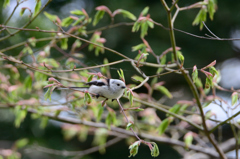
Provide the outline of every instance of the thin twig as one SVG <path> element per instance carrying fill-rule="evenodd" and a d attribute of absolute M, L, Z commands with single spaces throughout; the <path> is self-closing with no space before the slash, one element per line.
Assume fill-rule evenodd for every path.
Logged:
<path fill-rule="evenodd" d="M 221 39 L 213 33 L 207 26 L 203 20 L 202 22 L 205 27 L 209 32 L 210 33 L 216 38 L 219 39 Z"/>

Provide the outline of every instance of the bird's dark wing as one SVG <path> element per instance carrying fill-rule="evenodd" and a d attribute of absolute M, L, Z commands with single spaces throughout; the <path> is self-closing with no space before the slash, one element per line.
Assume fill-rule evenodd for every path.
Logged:
<path fill-rule="evenodd" d="M 97 81 L 92 81 L 85 84 L 87 85 L 91 85 L 89 86 L 93 85 L 100 86 L 108 85 L 109 84 L 105 82 L 107 81 L 99 80 L 95 80 Z"/>

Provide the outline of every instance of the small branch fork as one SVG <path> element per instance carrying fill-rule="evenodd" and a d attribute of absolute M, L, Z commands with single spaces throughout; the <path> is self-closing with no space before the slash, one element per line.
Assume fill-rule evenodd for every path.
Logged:
<path fill-rule="evenodd" d="M 134 135 L 139 141 L 141 143 L 142 143 L 146 144 L 149 148 L 151 151 L 153 148 L 151 142 L 148 142 L 141 139 L 140 138 L 137 134 L 133 129 L 131 126 L 130 129 Z M 125 113 L 125 111 L 118 98 L 117 100 L 119 107 L 120 105 L 121 111 L 123 114 L 127 122 L 127 123 L 131 123 L 133 122 L 129 121 Z"/>

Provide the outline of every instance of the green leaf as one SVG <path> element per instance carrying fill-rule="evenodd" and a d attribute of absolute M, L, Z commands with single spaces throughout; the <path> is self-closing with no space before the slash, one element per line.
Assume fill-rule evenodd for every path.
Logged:
<path fill-rule="evenodd" d="M 162 86 L 158 86 L 154 88 L 154 89 L 159 91 L 165 95 L 169 98 L 171 98 L 169 99 L 173 98 L 172 94 L 170 93 L 166 87 Z"/>
<path fill-rule="evenodd" d="M 108 129 L 111 129 L 111 124 L 116 124 L 116 116 L 115 112 L 108 112 L 108 114 L 106 118 L 105 123 L 107 125 Z"/>
<path fill-rule="evenodd" d="M 214 68 L 213 66 L 209 68 L 210 73 L 214 76 L 213 77 L 216 75 L 220 74 L 219 73 L 215 68 L 215 66 Z"/>
<path fill-rule="evenodd" d="M 56 21 L 57 17 L 56 15 L 51 15 L 53 14 L 47 13 L 45 10 L 44 14 L 46 17 L 52 21 Z"/>
<path fill-rule="evenodd" d="M 142 43 L 138 45 L 132 47 L 132 50 L 133 52 L 139 50 L 147 48 L 146 47 L 146 45 Z"/>
<path fill-rule="evenodd" d="M 118 73 L 118 74 L 123 81 L 125 81 L 124 73 L 122 69 L 121 69 L 117 71 Z"/>
<path fill-rule="evenodd" d="M 184 57 L 181 52 L 182 51 L 177 51 L 177 56 L 178 58 L 181 62 L 182 64 L 184 61 Z"/>
<path fill-rule="evenodd" d="M 193 69 L 192 75 L 193 83 L 197 84 L 196 83 L 196 82 L 198 79 L 198 71 L 196 65 L 195 65 Z"/>
<path fill-rule="evenodd" d="M 21 7 L 20 16 L 22 16 L 27 8 L 23 7 L 22 9 Z"/>
<path fill-rule="evenodd" d="M 180 112 L 181 105 L 180 104 L 176 104 L 171 108 L 169 109 L 169 113 L 170 112 L 177 114 L 178 114 L 179 110 Z M 168 116 L 169 116 L 169 115 L 168 114 Z M 170 116 L 171 116 L 171 115 L 170 114 Z"/>
<path fill-rule="evenodd" d="M 232 105 L 235 105 L 237 103 L 238 99 L 238 93 L 237 92 L 233 92 L 232 95 Z"/>
<path fill-rule="evenodd" d="M 136 19 L 135 15 L 134 15 L 130 12 L 126 10 L 120 9 L 118 9 L 117 12 L 117 14 L 122 14 L 123 16 L 132 20 L 135 21 Z"/>
<path fill-rule="evenodd" d="M 72 26 L 76 26 L 77 25 L 85 19 L 85 17 L 83 16 L 81 17 L 72 24 Z"/>
<path fill-rule="evenodd" d="M 59 64 L 55 59 L 51 58 L 47 58 L 42 61 L 56 68 L 60 67 L 59 66 Z"/>
<path fill-rule="evenodd" d="M 92 80 L 94 76 L 95 75 L 90 75 L 87 80 L 87 82 L 93 81 Z"/>
<path fill-rule="evenodd" d="M 132 128 L 133 124 L 129 122 L 127 125 L 126 130 L 130 130 L 128 129 Z"/>
<path fill-rule="evenodd" d="M 25 146 L 29 143 L 29 140 L 26 138 L 22 138 L 24 139 L 20 139 L 15 142 L 15 146 L 18 150 L 19 149 Z"/>
<path fill-rule="evenodd" d="M 129 98 L 130 104 L 132 107 L 133 101 L 133 96 L 131 92 L 129 92 L 129 97 L 128 95 Z"/>
<path fill-rule="evenodd" d="M 96 130 L 95 133 L 93 141 L 94 146 L 95 145 L 97 145 L 102 146 L 100 145 L 105 145 L 107 138 L 108 130 L 104 128 L 100 128 Z"/>
<path fill-rule="evenodd" d="M 146 15 L 148 13 L 149 7 L 148 6 L 144 8 L 142 12 L 141 11 L 142 16 Z"/>
<path fill-rule="evenodd" d="M 28 41 L 31 45 L 31 46 L 35 47 L 36 45 L 36 38 L 34 37 L 30 38 L 29 37 Z"/>
<path fill-rule="evenodd" d="M 209 0 L 208 3 L 207 7 L 208 9 L 210 19 L 213 20 L 214 14 L 216 12 L 216 8 L 215 10 L 217 4 L 216 0 Z"/>
<path fill-rule="evenodd" d="M 186 148 L 189 148 L 192 144 L 193 139 L 193 135 L 192 132 L 188 132 L 184 137 L 184 140 Z"/>
<path fill-rule="evenodd" d="M 74 10 L 69 12 L 72 14 L 79 15 L 84 15 L 84 13 L 80 10 Z"/>
<path fill-rule="evenodd" d="M 24 81 L 24 87 L 27 91 L 31 91 L 32 89 L 32 77 L 30 75 L 26 77 Z"/>
<path fill-rule="evenodd" d="M 141 82 L 145 80 L 141 77 L 137 75 L 135 75 L 131 77 L 132 80 L 137 82 Z"/>
<path fill-rule="evenodd" d="M 105 13 L 105 11 L 103 10 L 98 10 L 96 14 L 95 15 L 93 22 L 93 26 L 96 26 L 98 22 L 102 19 Z"/>
<path fill-rule="evenodd" d="M 97 121 L 98 122 L 101 120 L 104 109 L 104 107 L 100 104 L 99 103 L 98 108 Z"/>
<path fill-rule="evenodd" d="M 62 129 L 64 138 L 65 140 L 69 140 L 73 138 L 78 132 L 78 130 L 71 127 L 70 128 Z"/>
<path fill-rule="evenodd" d="M 213 84 L 212 80 L 213 80 L 212 76 L 209 76 L 206 78 L 205 87 L 207 89 L 213 86 Z"/>
<path fill-rule="evenodd" d="M 133 156 L 133 157 L 138 153 L 138 149 L 140 144 L 140 141 L 137 141 L 135 142 L 131 145 L 129 146 L 130 152 L 130 156 L 129 157 Z"/>
<path fill-rule="evenodd" d="M 53 87 L 49 87 L 47 91 L 44 96 L 45 101 L 46 100 L 49 99 L 51 102 L 51 95 L 52 93 L 51 88 Z"/>
<path fill-rule="evenodd" d="M 16 106 L 14 110 L 15 117 L 15 121 L 14 124 L 15 122 L 15 127 L 19 128 L 19 127 L 21 123 L 25 118 L 27 114 L 27 110 L 23 110 L 22 111 L 21 106 Z"/>
<path fill-rule="evenodd" d="M 86 141 L 88 134 L 88 127 L 83 125 L 81 125 L 81 128 L 78 135 L 78 139 L 82 142 Z"/>
<path fill-rule="evenodd" d="M 203 88 L 203 86 L 202 82 L 200 78 L 198 78 L 195 80 L 195 84 L 197 88 Z"/>
<path fill-rule="evenodd" d="M 61 39 L 61 49 L 66 50 L 68 49 L 68 38 L 65 38 Z"/>
<path fill-rule="evenodd" d="M 36 4 L 34 12 L 33 16 L 34 14 L 34 16 L 40 11 L 42 3 L 41 4 L 41 0 L 36 0 Z"/>
<path fill-rule="evenodd" d="M 92 102 L 92 98 L 90 94 L 89 93 L 85 93 L 84 98 L 84 103 L 88 102 L 86 103 L 90 104 Z"/>
<path fill-rule="evenodd" d="M 154 28 L 154 23 L 153 22 L 148 20 L 149 21 L 146 21 L 148 25 L 150 28 Z"/>
<path fill-rule="evenodd" d="M 192 24 L 195 25 L 196 25 L 200 24 L 200 30 L 202 30 L 203 26 L 202 20 L 204 23 L 206 21 L 207 13 L 207 9 L 205 8 L 201 8 L 203 9 L 200 9 L 199 13 L 197 15 L 194 20 Z"/>
<path fill-rule="evenodd" d="M 148 27 L 148 26 L 147 22 L 142 22 L 141 27 L 141 32 L 140 37 L 143 38 L 144 38 L 145 35 L 147 35 Z"/>
<path fill-rule="evenodd" d="M 211 101 L 203 103 L 202 107 L 204 108 L 210 105 L 208 104 L 211 104 Z"/>
<path fill-rule="evenodd" d="M 169 125 L 170 123 L 169 119 L 167 118 L 163 120 L 158 128 L 159 134 L 160 135 L 162 135 L 165 131 Z"/>
<path fill-rule="evenodd" d="M 64 27 L 68 27 L 74 20 L 70 17 L 65 18 L 63 19 L 61 25 Z"/>
<path fill-rule="evenodd" d="M 132 32 L 136 32 L 140 29 L 141 23 L 137 21 L 136 21 L 133 26 L 132 28 Z"/>
<path fill-rule="evenodd" d="M 159 149 L 156 143 L 154 142 L 150 143 L 153 144 L 153 148 L 151 150 L 151 155 L 152 157 L 156 157 L 159 156 L 160 152 L 159 153 Z"/>
<path fill-rule="evenodd" d="M 10 4 L 10 0 L 4 0 L 3 7 L 5 8 Z"/>
<path fill-rule="evenodd" d="M 41 128 L 42 129 L 46 128 L 46 127 L 48 123 L 48 117 L 41 117 L 40 129 Z"/>

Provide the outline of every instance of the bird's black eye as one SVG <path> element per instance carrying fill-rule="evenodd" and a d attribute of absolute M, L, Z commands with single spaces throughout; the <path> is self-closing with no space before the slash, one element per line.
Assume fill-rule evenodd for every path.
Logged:
<path fill-rule="evenodd" d="M 117 86 L 120 86 L 120 84 L 117 84 Z"/>

